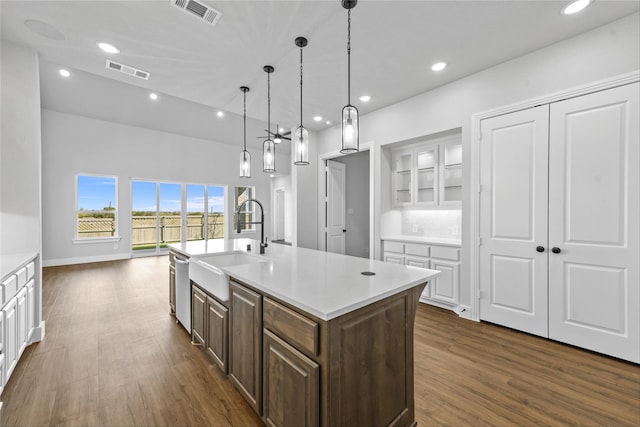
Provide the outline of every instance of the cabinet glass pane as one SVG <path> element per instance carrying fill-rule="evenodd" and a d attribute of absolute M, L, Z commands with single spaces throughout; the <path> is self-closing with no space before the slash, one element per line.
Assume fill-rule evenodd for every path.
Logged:
<path fill-rule="evenodd" d="M 396 201 L 399 203 L 409 203 L 411 200 L 411 195 L 409 190 L 405 190 L 405 191 L 398 190 L 397 192 L 396 190 Z"/>
<path fill-rule="evenodd" d="M 418 189 L 417 200 L 418 203 L 423 202 L 433 202 L 435 199 L 435 194 L 434 189 Z"/>
<path fill-rule="evenodd" d="M 411 175 L 410 171 L 405 171 L 407 172 L 399 172 L 397 175 L 397 182 L 396 189 L 400 191 L 409 191 L 411 187 Z"/>
<path fill-rule="evenodd" d="M 444 163 L 446 165 L 457 165 L 462 163 L 462 144 L 454 144 L 445 146 L 445 150 Z"/>
<path fill-rule="evenodd" d="M 461 201 L 462 197 L 462 187 L 445 187 L 444 190 L 444 201 Z"/>
<path fill-rule="evenodd" d="M 396 160 L 396 172 L 410 171 L 411 169 L 411 154 L 406 154 L 399 156 Z"/>
<path fill-rule="evenodd" d="M 418 152 L 417 157 L 417 166 L 419 170 L 430 168 L 434 168 L 436 155 L 434 149 L 427 150 Z"/>

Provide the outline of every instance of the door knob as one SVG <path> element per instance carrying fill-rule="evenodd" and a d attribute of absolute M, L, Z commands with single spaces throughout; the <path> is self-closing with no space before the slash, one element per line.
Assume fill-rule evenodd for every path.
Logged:
<path fill-rule="evenodd" d="M 552 251 L 554 254 L 558 254 L 561 253 L 561 249 L 558 247 L 554 247 L 553 246 Z"/>
<path fill-rule="evenodd" d="M 537 246 L 536 249 L 536 251 L 541 253 L 545 251 L 545 248 L 542 246 Z"/>
<path fill-rule="evenodd" d="M 344 229 L 341 231 L 345 232 L 348 230 Z"/>

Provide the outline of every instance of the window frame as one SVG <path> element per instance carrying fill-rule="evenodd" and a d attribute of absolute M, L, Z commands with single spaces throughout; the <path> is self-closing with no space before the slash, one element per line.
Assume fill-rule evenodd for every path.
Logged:
<path fill-rule="evenodd" d="M 74 236 L 72 240 L 74 244 L 97 243 L 120 241 L 121 237 L 119 231 L 119 219 L 118 214 L 119 210 L 118 205 L 118 194 L 119 184 L 117 175 L 82 173 L 78 173 L 74 175 L 74 201 L 75 205 L 74 214 Z M 104 213 L 106 210 L 80 210 L 79 203 L 78 183 L 81 177 L 90 177 L 108 179 L 112 179 L 114 184 L 114 204 L 113 208 L 114 222 L 112 236 L 88 237 L 82 237 L 79 232 L 79 212 L 92 213 Z"/>
<path fill-rule="evenodd" d="M 255 186 L 234 186 L 234 202 L 233 215 L 234 221 L 233 225 L 234 227 L 234 231 L 237 230 L 238 215 L 237 215 L 239 203 L 238 202 L 239 197 L 237 189 L 242 188 L 246 189 L 242 192 L 249 190 L 249 194 L 247 196 L 248 199 L 255 199 Z M 255 202 L 250 204 L 246 204 L 242 212 L 244 214 L 249 214 L 250 218 L 250 222 L 256 222 Z M 248 224 L 244 224 L 240 234 L 250 234 L 256 233 L 256 224 L 250 224 L 246 223 Z"/>

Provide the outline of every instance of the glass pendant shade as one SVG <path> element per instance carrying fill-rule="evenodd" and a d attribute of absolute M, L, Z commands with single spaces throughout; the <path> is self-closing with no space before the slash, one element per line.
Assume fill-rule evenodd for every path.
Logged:
<path fill-rule="evenodd" d="M 263 172 L 271 173 L 275 172 L 275 143 L 270 139 L 266 139 L 263 144 Z"/>
<path fill-rule="evenodd" d="M 359 138 L 358 131 L 359 133 L 358 120 L 358 112 L 357 108 L 351 105 L 346 105 L 342 111 L 342 146 L 341 153 L 351 153 L 359 151 Z"/>
<path fill-rule="evenodd" d="M 308 131 L 304 127 L 300 126 L 295 130 L 293 142 L 294 156 L 294 165 L 309 165 L 309 152 L 308 154 L 309 142 Z"/>
<path fill-rule="evenodd" d="M 250 153 L 245 150 L 240 153 L 240 177 L 243 178 L 250 178 L 251 176 L 251 162 Z"/>

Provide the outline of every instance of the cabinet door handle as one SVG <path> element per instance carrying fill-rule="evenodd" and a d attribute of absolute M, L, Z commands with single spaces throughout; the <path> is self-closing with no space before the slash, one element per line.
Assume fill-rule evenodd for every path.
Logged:
<path fill-rule="evenodd" d="M 536 249 L 537 252 L 543 253 L 545 250 L 546 249 L 542 246 L 537 246 Z"/>
<path fill-rule="evenodd" d="M 558 254 L 561 253 L 561 249 L 558 247 L 554 247 L 553 246 L 552 251 L 554 254 Z"/>

